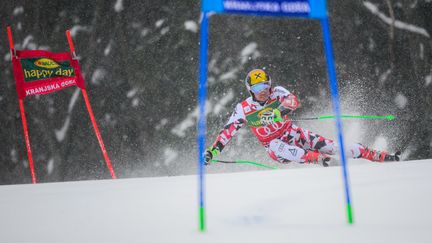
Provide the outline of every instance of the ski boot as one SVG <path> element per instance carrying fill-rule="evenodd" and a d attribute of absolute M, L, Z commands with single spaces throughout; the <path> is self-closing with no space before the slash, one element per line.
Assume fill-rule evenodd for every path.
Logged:
<path fill-rule="evenodd" d="M 402 152 L 398 151 L 396 153 L 392 155 L 390 154 L 386 154 L 384 160 L 385 162 L 394 161 L 400 161 L 400 157 L 401 153 Z"/>
<path fill-rule="evenodd" d="M 359 158 L 363 158 L 374 162 L 384 162 L 395 161 L 399 161 L 400 159 L 401 152 L 399 151 L 398 151 L 394 154 L 393 155 L 383 151 L 381 151 L 370 149 L 367 147 L 363 148 L 365 149 L 360 149 L 361 154 L 359 157 Z"/>
<path fill-rule="evenodd" d="M 303 163 L 314 164 L 319 164 L 325 167 L 328 167 L 331 159 L 331 157 L 325 154 L 320 153 L 315 151 L 310 151 L 309 149 L 301 158 L 301 161 L 302 159 Z"/>

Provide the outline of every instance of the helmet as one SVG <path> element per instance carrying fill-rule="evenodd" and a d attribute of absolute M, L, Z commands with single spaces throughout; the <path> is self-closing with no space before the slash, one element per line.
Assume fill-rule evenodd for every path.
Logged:
<path fill-rule="evenodd" d="M 245 80 L 245 84 L 249 92 L 254 93 L 258 93 L 264 89 L 267 88 L 271 87 L 271 79 L 270 77 L 264 70 L 260 69 L 255 69 L 251 71 L 250 71 L 247 76 Z"/>

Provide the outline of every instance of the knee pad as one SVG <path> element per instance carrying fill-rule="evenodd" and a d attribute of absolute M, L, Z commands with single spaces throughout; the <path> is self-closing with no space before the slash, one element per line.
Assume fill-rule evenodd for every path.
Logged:
<path fill-rule="evenodd" d="M 332 141 L 328 142 L 326 142 L 326 144 L 317 150 L 320 152 L 325 154 L 332 155 L 336 154 L 339 150 L 338 144 Z"/>
<path fill-rule="evenodd" d="M 358 143 L 354 143 L 356 144 L 349 144 L 351 145 L 347 146 L 347 150 L 348 150 L 346 154 L 347 154 L 347 157 L 352 158 L 359 158 L 361 155 L 361 149 L 362 149 L 366 148 L 362 145 Z"/>
<path fill-rule="evenodd" d="M 350 144 L 347 146 L 346 147 L 346 151 L 345 153 L 347 158 L 359 158 L 361 155 L 361 149 L 364 149 L 364 146 L 358 143 L 353 143 L 355 144 Z M 333 155 L 339 152 L 339 145 L 335 143 L 333 143 L 332 146 L 333 153 L 328 153 L 325 151 L 321 151 L 321 149 L 320 148 L 320 152 Z"/>

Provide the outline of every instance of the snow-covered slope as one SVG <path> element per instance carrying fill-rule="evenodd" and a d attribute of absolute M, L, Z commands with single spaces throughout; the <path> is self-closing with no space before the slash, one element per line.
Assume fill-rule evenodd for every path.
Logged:
<path fill-rule="evenodd" d="M 432 242 L 432 160 L 422 160 L 383 164 L 365 162 L 349 166 L 355 224 L 347 226 L 340 167 L 291 169 L 274 171 L 260 171 L 224 174 L 211 174 L 206 177 L 207 193 L 207 233 L 198 232 L 197 181 L 196 176 L 188 176 L 61 183 L 30 185 L 0 186 L 0 241 L 7 243 L 18 242 L 69 243 L 98 242 L 150 242 L 249 242 L 351 242 Z"/>

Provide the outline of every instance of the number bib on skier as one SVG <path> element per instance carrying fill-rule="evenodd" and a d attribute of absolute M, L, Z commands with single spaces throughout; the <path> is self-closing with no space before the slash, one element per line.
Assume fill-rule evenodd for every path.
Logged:
<path fill-rule="evenodd" d="M 262 125 L 261 118 L 262 114 L 266 112 L 270 112 L 279 107 L 280 103 L 277 99 L 274 99 L 266 106 L 259 110 L 256 109 L 255 105 L 251 104 L 244 100 L 241 104 L 246 117 L 247 123 L 254 135 L 265 145 L 270 142 L 270 141 L 283 135 L 284 131 L 291 125 L 291 121 L 287 120 L 288 121 L 279 121 L 269 125 Z"/>

